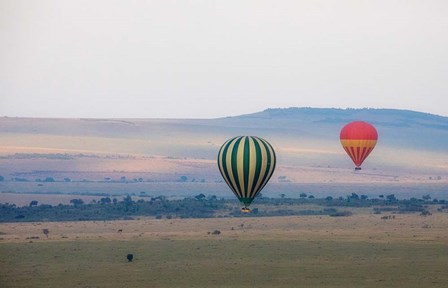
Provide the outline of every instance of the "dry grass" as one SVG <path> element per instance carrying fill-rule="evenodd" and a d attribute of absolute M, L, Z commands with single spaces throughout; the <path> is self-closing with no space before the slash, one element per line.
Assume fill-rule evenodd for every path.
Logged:
<path fill-rule="evenodd" d="M 185 220 L 156 220 L 146 219 L 131 221 L 82 222 L 0 224 L 1 237 L 0 246 L 0 287 L 271 287 L 446 287 L 448 276 L 445 271 L 448 264 L 448 216 L 440 213 L 427 217 L 412 215 L 397 215 L 393 220 L 382 220 L 379 215 L 361 215 L 339 218 L 309 216 L 305 217 L 239 218 Z M 135 259 L 133 263 L 127 263 L 125 258 L 128 253 L 134 253 Z M 42 232 L 44 228 L 50 229 L 48 240 Z M 214 235 L 209 232 L 220 230 L 222 234 Z M 29 239 L 34 236 L 40 239 Z"/>
<path fill-rule="evenodd" d="M 15 223 L 6 223 L 0 224 L 0 231 L 5 234 L 2 237 L 2 243 L 9 242 L 28 242 L 27 236 L 41 236 L 36 242 L 86 240 L 129 240 L 142 239 L 159 240 L 168 237 L 172 239 L 210 239 L 208 232 L 218 229 L 222 232 L 219 238 L 242 239 L 299 239 L 308 240 L 329 238 L 340 241 L 395 242 L 400 243 L 404 241 L 418 243 L 426 241 L 448 244 L 448 215 L 444 213 L 437 213 L 428 217 L 423 217 L 416 214 L 406 215 L 395 215 L 395 219 L 381 220 L 382 215 L 365 214 L 346 217 L 310 216 L 287 217 L 243 218 L 193 219 L 163 219 L 159 220 L 151 219 L 146 219 L 123 221 L 57 222 Z M 51 231 L 50 236 L 47 240 L 42 233 L 44 227 Z M 116 232 L 122 228 L 122 233 Z"/>

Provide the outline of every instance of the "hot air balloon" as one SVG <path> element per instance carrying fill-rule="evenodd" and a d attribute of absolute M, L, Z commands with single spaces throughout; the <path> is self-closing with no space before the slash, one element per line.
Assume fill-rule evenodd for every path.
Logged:
<path fill-rule="evenodd" d="M 275 153 L 272 147 L 266 140 L 253 136 L 239 136 L 228 140 L 222 146 L 218 155 L 218 167 L 226 183 L 244 206 L 241 210 L 243 212 L 250 212 L 249 206 L 253 200 L 265 186 L 274 172 L 276 161 Z"/>
<path fill-rule="evenodd" d="M 355 121 L 346 125 L 341 129 L 340 136 L 340 140 L 343 147 L 354 163 L 356 165 L 355 170 L 361 170 L 361 165 L 374 148 L 377 142 L 378 134 L 374 126 L 366 122 L 360 121 Z"/>

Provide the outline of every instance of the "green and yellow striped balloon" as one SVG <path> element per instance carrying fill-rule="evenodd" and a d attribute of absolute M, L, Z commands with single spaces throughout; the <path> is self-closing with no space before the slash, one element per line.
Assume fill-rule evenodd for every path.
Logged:
<path fill-rule="evenodd" d="M 218 167 L 223 177 L 230 188 L 238 198 L 246 207 L 250 205 L 253 200 L 268 182 L 274 171 L 276 163 L 276 158 L 274 150 L 270 144 L 266 140 L 253 136 L 239 136 L 229 140 L 223 144 L 219 152 L 218 159 Z"/>

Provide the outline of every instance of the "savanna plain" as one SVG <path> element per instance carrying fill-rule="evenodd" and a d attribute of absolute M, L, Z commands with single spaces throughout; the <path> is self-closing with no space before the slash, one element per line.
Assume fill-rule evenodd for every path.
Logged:
<path fill-rule="evenodd" d="M 290 108 L 286 109 L 268 109 L 259 113 L 216 119 L 183 120 L 139 119 L 66 119 L 0 118 L 0 203 L 30 207 L 33 200 L 40 205 L 69 205 L 72 198 L 81 198 L 87 204 L 105 197 L 119 198 L 130 194 L 136 202 L 161 195 L 176 199 L 189 198 L 202 193 L 206 196 L 233 197 L 216 167 L 216 156 L 222 143 L 236 135 L 258 135 L 272 143 L 278 157 L 278 168 L 262 195 L 274 198 L 284 197 L 298 198 L 302 192 L 317 198 L 346 196 L 355 193 L 374 199 L 380 196 L 394 195 L 401 199 L 414 199 L 430 210 L 426 217 L 416 212 L 402 214 L 383 209 L 379 215 L 370 208 L 343 207 L 352 212 L 351 216 L 333 217 L 322 215 L 263 217 L 222 217 L 199 219 L 173 217 L 160 219 L 132 215 L 132 220 L 62 222 L 28 222 L 0 223 L 0 287 L 264 287 L 407 287 L 448 287 L 448 212 L 439 205 L 418 201 L 425 195 L 432 196 L 431 200 L 447 200 L 448 166 L 448 118 L 413 111 L 382 109 L 333 109 Z M 360 173 L 353 173 L 352 163 L 340 146 L 339 133 L 342 126 L 357 119 L 368 121 L 378 129 L 380 141 Z M 268 208 L 256 200 L 251 207 L 264 211 Z M 133 254 L 133 261 L 128 263 L 127 254 Z"/>
<path fill-rule="evenodd" d="M 365 213 L 361 210 L 349 217 L 310 216 L 278 217 L 191 219 L 145 219 L 118 221 L 0 223 L 0 272 L 0 287 L 6 287 L 445 287 L 448 282 L 448 214 L 436 212 L 426 217 L 415 214 L 385 216 Z M 130 263 L 126 258 L 127 254 L 133 254 L 134 258 Z M 44 229 L 48 230 L 48 235 L 42 234 Z"/>

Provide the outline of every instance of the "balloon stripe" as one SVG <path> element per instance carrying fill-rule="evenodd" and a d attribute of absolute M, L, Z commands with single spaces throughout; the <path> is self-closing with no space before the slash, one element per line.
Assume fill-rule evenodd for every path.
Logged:
<path fill-rule="evenodd" d="M 276 156 L 275 152 L 273 148 L 269 143 L 265 141 L 266 143 L 270 148 L 270 150 L 272 154 L 273 163 L 271 163 L 272 165 L 271 176 L 268 177 L 271 177 L 276 167 Z"/>
<path fill-rule="evenodd" d="M 234 193 L 236 195 L 238 195 L 238 193 L 235 187 L 236 187 L 232 182 L 231 184 L 231 179 L 228 167 L 228 165 L 229 161 L 227 156 L 231 153 L 228 153 L 229 148 L 231 147 L 232 143 L 237 137 L 231 139 L 224 144 L 221 149 L 222 152 L 218 160 L 220 171 L 223 176 L 223 177 L 228 185 Z"/>
<path fill-rule="evenodd" d="M 253 183 L 252 188 L 249 195 L 253 195 L 258 188 L 259 187 L 259 183 L 260 175 L 262 170 L 262 166 L 263 158 L 259 142 L 259 140 L 253 137 L 252 138 L 255 149 L 255 167 Z"/>
<path fill-rule="evenodd" d="M 257 141 L 258 144 L 260 148 L 261 156 L 260 160 L 261 164 L 260 174 L 259 175 L 257 183 L 254 190 L 252 192 L 251 197 L 255 197 L 253 196 L 257 194 L 257 192 L 261 190 L 260 188 L 262 184 L 268 169 L 267 164 L 267 151 L 265 147 L 259 139 L 254 137 Z"/>
<path fill-rule="evenodd" d="M 253 194 L 252 193 L 253 188 L 254 184 L 254 179 L 256 167 L 257 159 L 257 153 L 256 155 L 254 141 L 253 137 L 248 137 L 249 147 L 248 152 L 250 156 L 251 154 L 251 161 L 249 162 L 248 177 L 247 193 L 249 195 Z"/>
<path fill-rule="evenodd" d="M 351 151 L 352 159 L 355 163 L 355 165 L 357 165 L 356 154 L 354 147 L 350 146 L 352 147 L 349 147 L 350 151 Z"/>
<path fill-rule="evenodd" d="M 249 176 L 250 162 L 252 161 L 250 151 L 249 141 L 249 137 L 245 137 L 244 139 L 243 154 L 243 173 L 244 189 L 244 194 L 246 198 L 249 194 Z"/>
<path fill-rule="evenodd" d="M 349 156 L 349 157 L 353 159 L 352 155 L 351 154 L 350 150 L 348 146 L 343 146 L 344 149 Z"/>
<path fill-rule="evenodd" d="M 362 151 L 360 157 L 360 162 L 363 162 L 365 159 L 367 155 L 366 156 L 367 148 L 368 147 L 362 147 Z"/>
<path fill-rule="evenodd" d="M 238 146 L 237 166 L 238 168 L 238 182 L 240 185 L 240 189 L 241 195 L 246 198 L 247 196 L 246 189 L 246 185 L 244 180 L 245 176 L 244 173 L 245 175 L 244 163 L 246 159 L 244 159 L 248 156 L 244 153 L 246 145 L 246 138 L 248 137 L 242 137 L 240 142 Z"/>
<path fill-rule="evenodd" d="M 356 147 L 356 159 L 359 163 L 360 159 L 360 147 L 358 147 L 360 146 Z"/>
<path fill-rule="evenodd" d="M 270 168 L 269 169 L 267 176 L 262 185 L 259 191 L 261 191 L 265 186 L 268 182 L 272 175 L 273 174 L 276 162 L 276 157 L 273 149 L 271 145 L 262 139 L 259 139 L 262 141 L 263 145 L 265 145 L 268 150 L 269 153 L 268 154 L 267 161 Z"/>
<path fill-rule="evenodd" d="M 354 159 L 355 159 L 355 155 L 353 154 L 352 147 L 348 146 L 345 148 L 350 152 L 348 152 L 351 158 Z"/>
<path fill-rule="evenodd" d="M 264 174 L 262 182 L 258 191 L 255 195 L 255 197 L 257 193 L 263 189 L 269 179 L 270 175 L 269 176 L 272 167 L 271 160 L 272 156 L 271 152 L 269 148 L 266 144 L 262 139 L 259 139 L 262 144 L 264 147 L 267 153 L 266 154 L 266 167 L 267 165 L 266 173 Z"/>
<path fill-rule="evenodd" d="M 376 145 L 377 141 L 378 140 L 368 140 L 352 139 L 346 140 L 348 139 L 342 139 L 341 142 L 342 146 L 351 146 L 355 147 L 359 146 L 361 147 L 365 146 L 369 147 L 373 147 Z"/>
<path fill-rule="evenodd" d="M 235 178 L 236 170 L 234 163 L 236 158 L 234 154 L 236 150 L 235 146 L 240 138 L 238 136 L 230 145 L 229 150 L 227 154 L 227 167 L 229 171 L 229 177 L 233 186 L 238 197 L 242 197 L 241 192 L 238 185 L 238 180 L 236 176 Z"/>
<path fill-rule="evenodd" d="M 241 141 L 243 137 L 241 137 L 236 140 L 235 145 L 233 148 L 232 155 L 232 167 L 233 177 L 234 177 L 238 192 L 241 197 L 245 197 L 241 185 L 241 179 L 239 176 L 239 171 L 238 166 L 240 161 L 241 163 L 241 158 L 238 152 L 240 147 Z"/>

